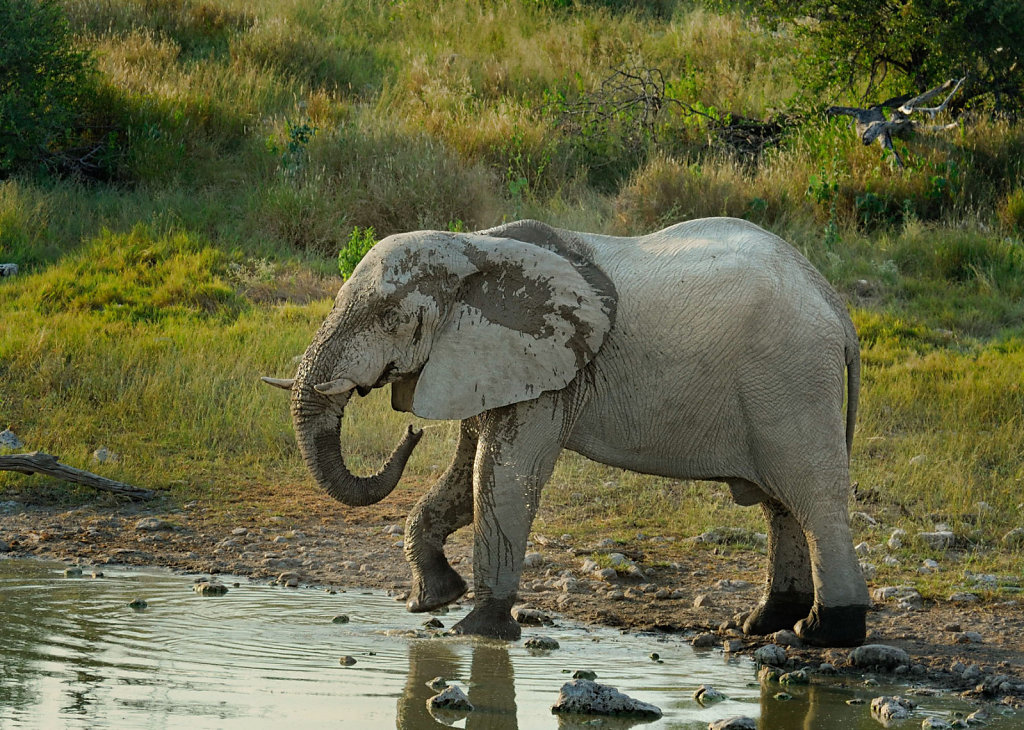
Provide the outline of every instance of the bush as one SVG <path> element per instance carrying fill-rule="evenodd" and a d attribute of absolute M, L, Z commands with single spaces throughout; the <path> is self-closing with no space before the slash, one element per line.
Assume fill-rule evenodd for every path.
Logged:
<path fill-rule="evenodd" d="M 343 280 L 347 280 L 351 275 L 357 265 L 377 241 L 373 226 L 361 229 L 357 226 L 352 230 L 347 243 L 338 254 L 338 261 L 339 271 Z"/>
<path fill-rule="evenodd" d="M 57 154 L 75 144 L 80 135 L 81 121 L 96 87 L 97 76 L 90 53 L 75 49 L 64 12 L 55 0 L 0 0 L 0 28 L 4 29 L 0 52 L 0 177 L 5 177 L 17 170 L 51 164 Z"/>

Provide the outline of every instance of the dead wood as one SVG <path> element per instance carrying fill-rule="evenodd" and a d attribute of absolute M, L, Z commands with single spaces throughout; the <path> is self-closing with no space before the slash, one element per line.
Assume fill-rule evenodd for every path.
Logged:
<path fill-rule="evenodd" d="M 929 114 L 932 119 L 945 110 L 951 98 L 960 88 L 967 77 L 956 80 L 949 80 L 941 85 L 914 97 L 898 97 L 867 108 L 831 106 L 825 111 L 828 116 L 841 115 L 852 116 L 855 121 L 855 130 L 865 146 L 876 140 L 881 146 L 892 154 L 898 167 L 904 169 L 904 163 L 892 144 L 892 137 L 905 138 L 918 131 L 934 132 L 957 128 L 957 123 L 942 125 L 921 125 L 910 118 L 912 114 L 919 112 Z M 939 106 L 931 108 L 920 106 L 951 87 L 951 91 Z M 884 112 L 886 108 L 893 109 L 892 118 L 887 118 Z"/>
<path fill-rule="evenodd" d="M 7 470 L 29 475 L 39 473 L 65 481 L 76 483 L 136 499 L 149 499 L 156 496 L 155 492 L 113 480 L 59 463 L 57 457 L 41 452 L 36 451 L 22 454 L 0 455 L 0 471 Z"/>

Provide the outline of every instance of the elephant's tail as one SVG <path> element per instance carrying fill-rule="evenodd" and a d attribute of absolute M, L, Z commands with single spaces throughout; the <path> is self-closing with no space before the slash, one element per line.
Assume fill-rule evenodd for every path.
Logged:
<path fill-rule="evenodd" d="M 847 314 L 846 321 L 846 341 L 844 351 L 847 370 L 847 402 L 846 425 L 846 440 L 848 460 L 851 454 L 859 400 L 860 378 L 860 372 L 861 368 L 859 343 L 856 331 L 851 320 Z"/>

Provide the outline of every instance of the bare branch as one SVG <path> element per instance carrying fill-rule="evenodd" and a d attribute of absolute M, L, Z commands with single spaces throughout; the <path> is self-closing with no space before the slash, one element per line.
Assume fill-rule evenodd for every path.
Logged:
<path fill-rule="evenodd" d="M 918 108 L 917 105 L 929 100 L 938 94 L 947 89 L 953 84 L 953 80 L 948 80 L 943 84 L 916 97 L 908 101 L 898 109 L 902 113 L 908 115 L 918 111 L 924 112 L 930 114 L 933 118 L 945 109 L 953 96 L 960 88 L 966 79 L 966 76 L 956 81 L 955 85 L 946 98 L 938 107 L 928 108 Z"/>
<path fill-rule="evenodd" d="M 156 496 L 155 492 L 106 478 L 98 475 L 61 464 L 55 456 L 37 451 L 23 454 L 0 455 L 0 471 L 7 470 L 29 475 L 38 472 L 65 481 L 81 484 L 135 499 L 149 499 Z"/>
<path fill-rule="evenodd" d="M 832 106 L 825 110 L 828 116 L 840 115 L 851 116 L 855 121 L 855 130 L 863 144 L 867 145 L 877 140 L 882 147 L 891 152 L 898 167 L 902 169 L 905 165 L 893 146 L 892 137 L 907 137 L 917 131 L 938 132 L 956 128 L 957 124 L 922 126 L 911 120 L 910 115 L 919 111 L 929 113 L 932 118 L 945 109 L 952 97 L 964 82 L 965 77 L 957 81 L 950 80 L 939 86 L 913 98 L 897 97 L 868 108 L 860 108 Z M 952 90 L 940 106 L 932 108 L 918 108 L 917 104 L 926 102 L 952 86 Z M 891 120 L 886 118 L 883 109 L 893 108 L 896 104 L 900 105 L 893 111 Z"/>

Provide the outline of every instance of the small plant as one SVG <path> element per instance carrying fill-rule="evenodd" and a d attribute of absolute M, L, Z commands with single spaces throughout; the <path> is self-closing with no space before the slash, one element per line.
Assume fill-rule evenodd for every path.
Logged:
<path fill-rule="evenodd" d="M 308 158 L 308 145 L 319 129 L 305 122 L 296 124 L 286 121 L 286 127 L 287 141 L 282 145 L 273 136 L 267 139 L 266 146 L 269 151 L 280 156 L 280 168 L 286 175 L 294 176 L 304 168 Z"/>
<path fill-rule="evenodd" d="M 353 228 L 345 247 L 338 253 L 338 264 L 340 274 L 343 280 L 347 280 L 352 274 L 355 268 L 365 255 L 377 242 L 374 227 L 361 228 L 357 226 Z"/>

